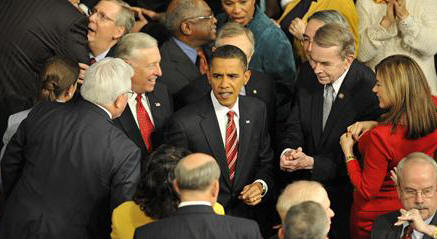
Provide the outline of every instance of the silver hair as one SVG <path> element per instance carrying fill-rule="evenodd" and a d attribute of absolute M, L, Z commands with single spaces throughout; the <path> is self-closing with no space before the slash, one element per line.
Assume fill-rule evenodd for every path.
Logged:
<path fill-rule="evenodd" d="M 287 213 L 286 217 L 283 223 L 283 227 L 285 232 L 285 239 L 321 239 L 325 238 L 329 231 L 329 221 L 325 211 L 322 206 L 318 203 L 311 201 L 307 201 L 296 205 L 290 208 Z"/>
<path fill-rule="evenodd" d="M 314 41 L 319 47 L 327 48 L 335 46 L 339 48 L 339 54 L 343 60 L 349 56 L 355 54 L 355 46 L 354 39 L 351 32 L 348 28 L 342 26 L 334 23 L 328 23 L 319 28 L 316 33 L 314 37 Z"/>
<path fill-rule="evenodd" d="M 429 164 L 433 167 L 437 182 L 437 164 L 435 160 L 431 157 L 424 153 L 420 152 L 413 152 L 408 155 L 399 162 L 397 166 L 398 171 L 397 176 L 397 182 L 398 186 L 400 186 L 402 179 L 402 173 L 401 173 L 404 168 L 406 163 L 411 162 Z"/>
<path fill-rule="evenodd" d="M 133 68 L 121 59 L 108 57 L 94 64 L 85 72 L 84 81 L 81 88 L 81 94 L 83 98 L 93 103 L 101 105 L 111 104 L 114 103 L 117 97 L 130 91 L 131 87 L 131 77 L 133 76 L 134 72 Z"/>
<path fill-rule="evenodd" d="M 203 191 L 207 189 L 211 184 L 214 180 L 218 180 L 220 176 L 220 168 L 215 160 L 210 161 L 198 167 L 190 169 L 187 169 L 184 164 L 187 158 L 183 158 L 178 164 L 175 169 L 175 177 L 178 187 L 182 190 L 186 190 Z"/>
<path fill-rule="evenodd" d="M 116 46 L 115 49 L 115 56 L 122 59 L 127 60 L 133 58 L 135 58 L 138 51 L 138 50 L 143 49 L 158 47 L 158 44 L 156 39 L 145 33 L 137 32 L 139 33 L 130 33 L 123 36 Z"/>
<path fill-rule="evenodd" d="M 104 1 L 108 1 L 113 2 L 120 6 L 120 10 L 118 14 L 115 19 L 115 25 L 124 27 L 125 29 L 125 34 L 130 32 L 130 31 L 133 27 L 135 23 L 135 19 L 133 11 L 130 9 L 130 5 L 127 3 L 121 0 L 101 0 Z"/>
<path fill-rule="evenodd" d="M 219 47 L 223 45 L 218 44 L 218 43 L 221 39 L 240 36 L 241 35 L 245 35 L 248 39 L 252 46 L 251 54 L 252 53 L 253 55 L 255 48 L 255 39 L 253 34 L 251 30 L 245 27 L 240 24 L 232 22 L 228 22 L 220 29 L 217 35 L 215 42 L 215 47 Z"/>
<path fill-rule="evenodd" d="M 324 10 L 316 12 L 308 18 L 307 22 L 314 19 L 314 20 L 318 20 L 326 24 L 332 23 L 337 24 L 349 29 L 350 27 L 347 21 L 346 20 L 338 11 L 334 10 Z"/>

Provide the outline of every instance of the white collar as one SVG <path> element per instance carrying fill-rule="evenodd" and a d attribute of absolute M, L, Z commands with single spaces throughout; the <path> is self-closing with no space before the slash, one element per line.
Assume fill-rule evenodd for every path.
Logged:
<path fill-rule="evenodd" d="M 336 95 L 337 95 L 342 84 L 350 68 L 350 65 L 345 71 L 337 80 L 332 83 L 332 86 L 334 90 L 335 94 Z"/>
<path fill-rule="evenodd" d="M 92 102 L 90 102 L 94 104 L 105 111 L 108 115 L 110 118 L 111 120 L 112 118 L 112 114 L 104 107 L 98 104 L 96 104 Z"/>
<path fill-rule="evenodd" d="M 95 56 L 90 52 L 89 54 L 90 58 L 94 58 L 96 61 L 97 62 L 104 59 L 110 50 L 112 48 L 110 48 L 108 49 L 97 56 Z"/>
<path fill-rule="evenodd" d="M 215 112 L 220 115 L 226 115 L 229 111 L 233 111 L 238 119 L 239 115 L 239 96 L 237 99 L 235 103 L 231 109 L 230 109 L 227 107 L 220 104 L 216 98 L 212 90 L 211 93 L 211 98 Z"/>
<path fill-rule="evenodd" d="M 180 208 L 183 207 L 188 206 L 199 205 L 203 205 L 212 206 L 210 202 L 206 201 L 184 201 L 186 202 L 181 202 L 178 207 Z"/>

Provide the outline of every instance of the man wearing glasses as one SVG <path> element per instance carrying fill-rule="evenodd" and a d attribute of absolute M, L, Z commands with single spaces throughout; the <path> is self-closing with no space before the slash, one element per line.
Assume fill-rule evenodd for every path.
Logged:
<path fill-rule="evenodd" d="M 173 37 L 164 43 L 160 49 L 162 58 L 161 64 L 163 75 L 161 78 L 163 83 L 167 85 L 170 94 L 172 95 L 176 93 L 192 81 L 198 78 L 207 71 L 207 64 L 205 54 L 201 48 L 215 39 L 216 35 L 216 20 L 209 6 L 202 0 L 173 0 L 168 7 L 166 14 L 166 25 Z"/>
<path fill-rule="evenodd" d="M 372 226 L 371 239 L 395 239 L 402 238 L 426 239 L 437 238 L 437 218 L 435 214 L 437 207 L 437 164 L 432 158 L 425 154 L 421 153 L 412 153 L 405 158 L 398 164 L 397 181 L 397 188 L 400 199 L 404 209 L 383 215 L 376 220 Z"/>

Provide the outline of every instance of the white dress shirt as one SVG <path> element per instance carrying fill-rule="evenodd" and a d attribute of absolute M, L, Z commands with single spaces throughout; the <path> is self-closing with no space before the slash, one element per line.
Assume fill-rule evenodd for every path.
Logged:
<path fill-rule="evenodd" d="M 129 94 L 128 102 L 128 106 L 129 106 L 132 113 L 132 115 L 138 127 L 139 127 L 137 116 L 136 106 L 137 102 L 136 100 L 137 94 L 135 93 L 131 94 Z M 146 95 L 144 94 L 142 94 L 141 101 L 143 106 L 148 114 L 151 121 L 153 125 L 155 125 L 154 122 L 149 101 Z"/>
<path fill-rule="evenodd" d="M 212 206 L 210 202 L 206 201 L 184 201 L 186 202 L 182 202 L 177 206 L 180 208 L 186 206 L 201 205 Z"/>
<path fill-rule="evenodd" d="M 97 56 L 94 56 L 90 51 L 89 55 L 90 59 L 93 58 L 97 61 L 95 62 L 99 62 L 99 61 L 104 59 L 108 53 L 110 49 L 109 47 L 109 49 L 103 52 Z"/>

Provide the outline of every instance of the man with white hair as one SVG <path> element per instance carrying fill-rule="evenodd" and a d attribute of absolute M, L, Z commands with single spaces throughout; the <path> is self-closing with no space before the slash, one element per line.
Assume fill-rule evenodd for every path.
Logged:
<path fill-rule="evenodd" d="M 95 64 L 86 72 L 81 91 L 83 99 L 73 104 L 63 104 L 55 102 L 43 103 L 35 106 L 28 116 L 21 124 L 8 146 L 1 164 L 6 200 L 5 210 L 0 227 L 0 238 L 108 238 L 110 230 L 110 212 L 121 203 L 132 198 L 139 175 L 141 152 L 120 129 L 113 125 L 112 120 L 121 115 L 127 103 L 127 94 L 131 88 L 131 79 L 134 70 L 121 59 L 109 58 Z"/>

